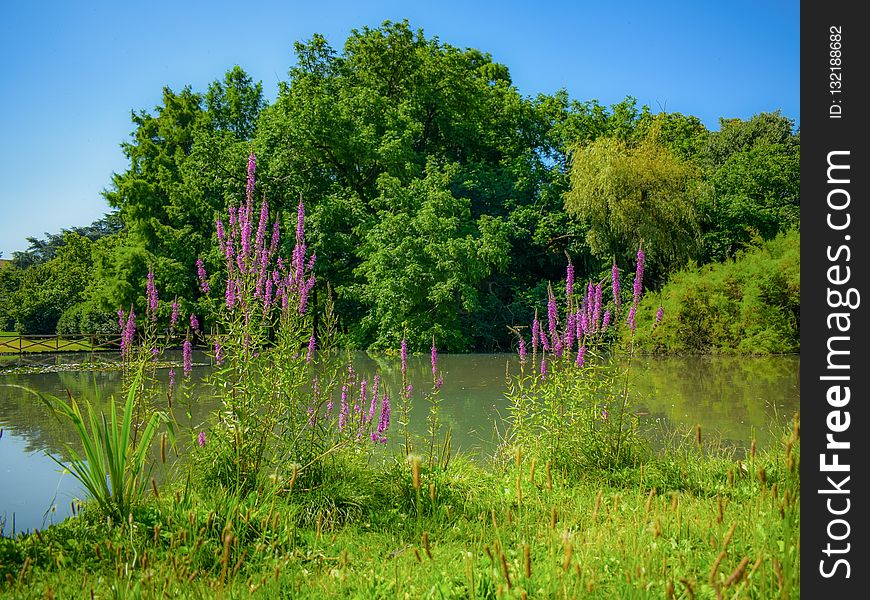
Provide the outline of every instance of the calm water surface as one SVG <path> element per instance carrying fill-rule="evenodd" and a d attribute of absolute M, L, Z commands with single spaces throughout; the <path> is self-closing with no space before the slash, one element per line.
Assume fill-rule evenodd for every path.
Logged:
<path fill-rule="evenodd" d="M 64 444 L 76 442 L 73 430 L 59 421 L 27 388 L 55 395 L 106 399 L 121 396 L 121 375 L 119 371 L 93 370 L 94 366 L 115 360 L 110 355 L 60 354 L 26 358 L 0 356 L 0 471 L 0 523 L 5 517 L 5 534 L 9 536 L 14 512 L 16 531 L 44 527 L 69 515 L 71 499 L 84 496 L 73 478 L 62 471 L 49 455 L 62 459 Z M 742 451 L 754 438 L 762 449 L 776 439 L 777 427 L 787 422 L 800 407 L 799 356 L 755 358 L 737 357 L 635 358 L 632 369 L 635 408 L 651 432 L 680 435 L 700 423 L 707 439 L 717 436 L 726 445 Z M 453 431 L 454 448 L 483 455 L 494 450 L 509 409 L 504 397 L 506 370 L 517 372 L 516 357 L 504 354 L 441 355 L 438 363 L 444 374 L 442 415 Z M 210 371 L 207 357 L 199 357 L 202 366 L 196 367 L 190 384 L 190 418 L 182 417 L 192 428 L 204 427 L 216 404 L 203 380 Z M 425 432 L 427 408 L 421 392 L 432 385 L 428 355 L 409 359 L 409 376 L 416 389 L 412 421 L 420 433 Z M 354 359 L 356 370 L 369 378 L 376 370 L 394 391 L 400 378 L 399 359 L 370 357 L 360 354 Z M 69 368 L 70 364 L 80 369 L 30 374 L 10 374 L 9 369 L 33 364 L 49 369 Z M 168 369 L 159 372 L 163 386 L 168 385 Z M 179 414 L 186 409 L 176 406 Z"/>

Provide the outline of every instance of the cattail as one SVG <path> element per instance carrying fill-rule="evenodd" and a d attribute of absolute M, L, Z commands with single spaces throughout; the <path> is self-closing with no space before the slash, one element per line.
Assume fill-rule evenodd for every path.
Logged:
<path fill-rule="evenodd" d="M 563 563 L 562 567 L 564 572 L 567 572 L 570 566 L 572 560 L 573 554 L 573 546 L 571 542 L 567 542 L 564 546 L 564 556 Z"/>
<path fill-rule="evenodd" d="M 701 426 L 700 424 L 696 424 L 696 441 L 699 448 L 700 449 L 702 445 L 702 433 Z"/>
<path fill-rule="evenodd" d="M 649 514 L 651 509 L 651 505 L 653 500 L 653 498 L 656 492 L 656 488 L 652 488 L 649 492 L 645 508 L 645 514 Z"/>
<path fill-rule="evenodd" d="M 715 577 L 719 566 L 721 562 L 727 554 L 727 550 L 722 550 L 713 564 L 711 569 L 710 576 L 709 580 L 711 585 L 715 585 Z"/>
<path fill-rule="evenodd" d="M 750 452 L 750 458 L 753 459 L 755 458 L 757 449 L 756 446 L 756 441 L 754 437 L 751 441 Z"/>
<path fill-rule="evenodd" d="M 512 583 L 510 577 L 509 569 L 507 561 L 505 556 L 503 552 L 499 552 L 499 556 L 501 564 L 504 577 L 509 590 L 512 589 Z"/>
<path fill-rule="evenodd" d="M 749 557 L 744 557 L 741 561 L 738 566 L 725 581 L 724 586 L 728 587 L 742 578 L 746 567 L 749 561 Z"/>
<path fill-rule="evenodd" d="M 523 543 L 523 552 L 524 568 L 524 572 L 526 579 L 531 578 L 532 572 L 531 567 L 531 563 L 530 548 L 528 543 Z"/>
<path fill-rule="evenodd" d="M 727 475 L 727 478 L 729 486 L 733 488 L 734 484 L 734 473 L 733 469 L 729 468 Z"/>
<path fill-rule="evenodd" d="M 161 435 L 160 442 L 160 453 L 161 463 L 165 465 L 166 461 L 166 456 L 167 436 L 165 432 Z"/>
<path fill-rule="evenodd" d="M 430 547 L 428 532 L 423 531 L 422 536 L 422 542 L 424 549 L 427 556 L 431 561 L 432 555 Z"/>
<path fill-rule="evenodd" d="M 735 532 L 737 525 L 736 521 L 731 527 L 728 532 L 727 532 L 722 544 L 723 552 L 726 548 L 731 541 Z"/>
<path fill-rule="evenodd" d="M 430 483 L 429 486 L 429 490 L 430 500 L 433 505 L 435 504 L 436 498 L 436 488 L 435 483 Z"/>
<path fill-rule="evenodd" d="M 548 460 L 546 463 L 545 468 L 547 484 L 547 489 L 552 492 L 553 487 L 551 471 L 551 461 Z"/>
<path fill-rule="evenodd" d="M 159 499 L 159 494 L 156 482 L 154 478 L 152 476 L 151 480 L 151 484 L 154 497 L 158 499 Z M 155 541 L 156 543 L 156 538 Z"/>
<path fill-rule="evenodd" d="M 421 487 L 420 476 L 420 457 L 415 455 L 411 456 L 411 465 L 413 486 L 416 491 L 419 492 Z"/>
<path fill-rule="evenodd" d="M 555 506 L 551 507 L 550 523 L 550 527 L 551 529 L 555 529 L 556 524 L 557 520 L 557 510 Z"/>
<path fill-rule="evenodd" d="M 520 467 L 521 463 L 521 448 L 522 447 L 518 446 L 515 449 L 515 462 L 517 467 Z"/>
<path fill-rule="evenodd" d="M 516 488 L 517 500 L 518 504 L 522 504 L 522 494 L 521 477 L 519 474 L 516 478 Z"/>
<path fill-rule="evenodd" d="M 722 498 L 721 495 L 717 495 L 718 505 L 718 510 L 717 523 L 722 523 L 724 518 Z"/>
<path fill-rule="evenodd" d="M 760 465 L 757 470 L 757 474 L 759 482 L 763 485 L 767 484 L 766 483 L 766 472 Z"/>
<path fill-rule="evenodd" d="M 537 459 L 533 457 L 530 464 L 530 482 L 533 486 L 535 482 L 535 475 Z"/>

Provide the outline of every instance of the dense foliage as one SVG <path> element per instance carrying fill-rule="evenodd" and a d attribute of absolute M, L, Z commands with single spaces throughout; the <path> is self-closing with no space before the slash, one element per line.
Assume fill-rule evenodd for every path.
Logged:
<path fill-rule="evenodd" d="M 735 258 L 724 263 L 716 263 L 675 273 L 657 295 L 645 299 L 638 311 L 638 344 L 646 351 L 656 353 L 729 353 L 764 354 L 797 352 L 800 348 L 800 233 L 792 229 L 756 247 L 739 252 Z M 655 314 L 659 306 L 663 307 L 664 319 L 655 326 Z"/>
<path fill-rule="evenodd" d="M 309 246 L 319 259 L 312 303 L 323 306 L 329 281 L 346 342 L 361 348 L 390 348 L 405 336 L 413 350 L 425 350 L 434 335 L 446 351 L 507 350 L 515 343 L 508 328 L 530 322 L 533 303 L 546 300 L 547 283 L 560 277 L 567 252 L 580 278 L 599 278 L 614 260 L 627 263 L 642 239 L 650 257 L 648 283 L 656 289 L 692 260 L 700 264 L 730 258 L 758 239 L 769 239 L 798 224 L 800 144 L 791 121 L 778 113 L 763 113 L 747 121 L 722 119 L 719 131 L 708 131 L 697 118 L 673 113 L 653 114 L 630 98 L 609 107 L 571 99 L 565 91 L 524 98 L 512 84 L 508 68 L 477 49 L 460 49 L 411 29 L 407 22 L 353 31 L 339 51 L 318 35 L 295 45 L 296 60 L 273 103 L 266 103 L 260 86 L 237 66 L 203 92 L 164 89 L 162 103 L 152 111 L 134 112 L 132 137 L 121 145 L 130 167 L 115 176 L 104 195 L 116 212 L 90 229 L 36 240 L 0 273 L 0 329 L 29 333 L 97 331 L 107 328 L 118 308 L 145 308 L 141 285 L 150 267 L 161 290 L 213 326 L 224 282 L 215 277 L 208 296 L 201 297 L 193 266 L 200 256 L 208 273 L 216 273 L 222 260 L 214 238 L 214 220 L 229 202 L 240 203 L 243 177 L 235 167 L 254 149 L 258 155 L 258 190 L 267 195 L 283 229 L 292 228 L 300 194 L 309 209 Z"/>

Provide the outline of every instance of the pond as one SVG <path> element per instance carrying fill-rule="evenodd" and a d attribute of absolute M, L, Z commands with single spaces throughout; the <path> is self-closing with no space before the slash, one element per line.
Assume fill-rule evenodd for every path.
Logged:
<path fill-rule="evenodd" d="M 121 396 L 121 372 L 104 368 L 115 360 L 114 355 L 70 353 L 35 357 L 4 357 L 0 365 L 0 476 L 0 523 L 5 519 L 4 535 L 11 535 L 13 514 L 16 532 L 44 527 L 70 515 L 72 498 L 84 496 L 74 480 L 47 455 L 60 458 L 65 443 L 76 443 L 73 430 L 63 425 L 27 388 L 48 394 L 85 398 Z M 635 358 L 631 373 L 634 408 L 650 430 L 685 433 L 699 423 L 707 439 L 718 437 L 724 445 L 743 451 L 754 438 L 761 450 L 777 439 L 777 428 L 788 422 L 800 406 L 800 356 L 726 357 Z M 439 355 L 439 366 L 444 374 L 442 414 L 452 430 L 454 449 L 483 456 L 495 449 L 509 411 L 504 395 L 506 370 L 517 373 L 517 357 L 507 354 Z M 201 428 L 216 405 L 203 381 L 210 371 L 207 356 L 197 356 L 191 383 L 190 425 Z M 425 432 L 427 408 L 422 392 L 432 382 L 428 355 L 409 358 L 409 378 L 417 389 L 411 421 L 419 433 Z M 398 358 L 373 358 L 359 353 L 354 360 L 356 371 L 370 375 L 377 370 L 394 391 L 400 374 Z M 168 385 L 168 369 L 158 371 L 162 386 Z M 168 354 L 169 360 L 181 360 L 178 355 Z"/>

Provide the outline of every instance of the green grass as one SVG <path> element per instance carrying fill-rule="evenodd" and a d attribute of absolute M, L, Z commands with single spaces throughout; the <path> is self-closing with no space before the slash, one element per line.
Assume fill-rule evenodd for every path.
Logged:
<path fill-rule="evenodd" d="M 328 598 L 699 598 L 729 597 L 767 599 L 799 597 L 799 430 L 797 426 L 771 452 L 735 459 L 691 444 L 654 459 L 640 468 L 568 478 L 524 456 L 505 465 L 481 465 L 459 457 L 445 471 L 421 473 L 419 497 L 407 462 L 388 458 L 381 464 L 368 464 L 353 454 L 338 456 L 318 484 L 309 489 L 284 483 L 240 498 L 193 482 L 160 492 L 121 523 L 108 523 L 93 507 L 39 534 L 0 540 L 0 595 L 17 598 L 68 597 L 156 597 L 215 598 L 257 597 Z"/>
<path fill-rule="evenodd" d="M 44 340 L 36 340 L 25 338 L 22 344 L 24 353 L 62 352 L 91 351 L 93 347 L 90 341 L 84 340 L 79 341 L 67 340 L 61 340 L 60 344 L 61 348 L 57 350 L 55 338 L 47 338 Z M 20 336 L 14 332 L 0 332 L 0 353 L 19 353 L 18 347 Z"/>

